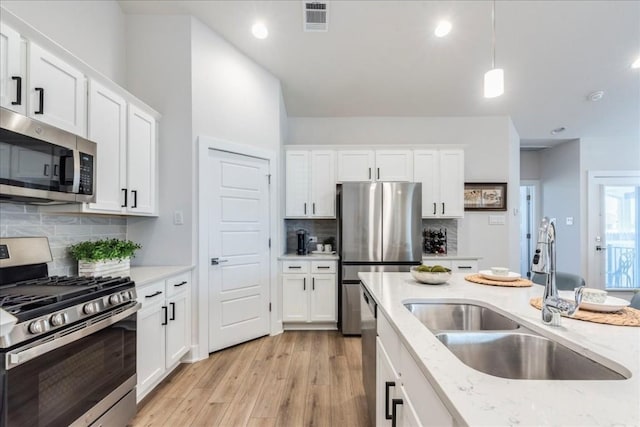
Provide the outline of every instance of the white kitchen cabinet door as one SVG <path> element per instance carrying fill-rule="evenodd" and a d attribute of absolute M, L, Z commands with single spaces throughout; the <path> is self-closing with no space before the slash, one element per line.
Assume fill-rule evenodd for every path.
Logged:
<path fill-rule="evenodd" d="M 311 275 L 310 306 L 310 321 L 317 321 L 334 322 L 337 320 L 336 311 L 336 292 L 337 286 L 335 274 L 318 274 Z"/>
<path fill-rule="evenodd" d="M 297 151 L 289 150 L 286 152 L 285 191 L 285 217 L 308 217 L 311 213 L 311 206 L 309 206 L 309 151 Z"/>
<path fill-rule="evenodd" d="M 126 130 L 127 108 L 126 101 L 122 98 L 102 85 L 92 80 L 89 85 L 88 132 L 88 139 L 97 143 L 97 153 L 96 202 L 88 204 L 87 211 L 118 214 L 122 212 L 124 205 L 124 194 L 123 190 L 126 186 Z"/>
<path fill-rule="evenodd" d="M 392 425 L 391 420 L 386 418 L 386 414 L 391 414 L 392 399 L 399 397 L 400 381 L 383 345 L 379 337 L 376 340 L 376 352 L 377 350 L 376 361 L 377 365 L 376 370 L 376 418 L 375 423 L 371 422 L 369 423 L 378 427 Z"/>
<path fill-rule="evenodd" d="M 337 164 L 337 182 L 349 182 L 374 181 L 375 152 L 371 150 L 345 150 L 337 152 L 338 161 Z"/>
<path fill-rule="evenodd" d="M 147 308 L 140 310 L 137 314 L 137 382 L 138 386 L 137 391 L 138 396 L 145 394 L 165 373 L 165 348 L 164 310 L 162 304 L 155 304 Z"/>
<path fill-rule="evenodd" d="M 335 165 L 335 151 L 311 151 L 310 167 L 311 171 L 310 175 L 311 187 L 311 217 L 336 218 L 336 188 Z"/>
<path fill-rule="evenodd" d="M 311 285 L 309 282 L 309 276 L 305 274 L 282 274 L 282 281 L 283 307 L 283 321 L 304 322 L 308 320 L 308 313 L 309 301 L 307 287 Z"/>
<path fill-rule="evenodd" d="M 404 388 L 400 386 L 399 394 L 402 404 L 396 406 L 396 411 L 397 425 L 403 427 L 423 427 L 423 425 L 420 421 L 412 403 L 412 402 L 408 397 Z"/>
<path fill-rule="evenodd" d="M 16 31 L 4 24 L 0 23 L 0 106 L 24 115 L 26 114 L 26 99 L 25 95 L 26 87 L 26 68 L 23 59 L 24 46 L 20 34 Z"/>
<path fill-rule="evenodd" d="M 378 181 L 388 181 L 413 182 L 413 152 L 410 150 L 376 150 L 375 155 L 375 179 Z"/>
<path fill-rule="evenodd" d="M 128 115 L 128 130 L 127 139 L 128 143 L 127 164 L 127 212 L 142 214 L 154 214 L 156 209 L 156 122 L 153 117 L 134 105 L 129 104 Z"/>
<path fill-rule="evenodd" d="M 464 150 L 440 150 L 439 168 L 440 180 L 441 217 L 464 217 Z"/>
<path fill-rule="evenodd" d="M 438 213 L 437 209 L 440 202 L 439 192 L 440 186 L 439 169 L 438 171 L 439 159 L 439 152 L 436 150 L 416 150 L 414 153 L 414 181 L 422 184 L 422 218 L 437 217 Z"/>
<path fill-rule="evenodd" d="M 34 43 L 30 43 L 28 68 L 29 72 L 28 86 L 29 100 L 29 116 L 35 119 L 84 137 L 86 133 L 86 104 L 87 98 L 85 77 L 83 73 L 50 53 Z"/>
<path fill-rule="evenodd" d="M 165 368 L 169 369 L 180 361 L 181 357 L 188 352 L 190 343 L 190 331 L 189 324 L 190 320 L 189 311 L 189 294 L 188 288 L 178 294 L 167 300 L 168 318 L 166 328 L 166 359 Z"/>

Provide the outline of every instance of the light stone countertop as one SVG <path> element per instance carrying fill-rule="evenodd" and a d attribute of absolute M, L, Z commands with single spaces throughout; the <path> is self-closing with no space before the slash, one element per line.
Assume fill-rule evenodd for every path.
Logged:
<path fill-rule="evenodd" d="M 303 260 L 307 261 L 318 260 L 339 260 L 339 256 L 336 254 L 316 254 L 310 253 L 306 255 L 298 255 L 295 253 L 287 253 L 279 256 L 278 260 Z"/>
<path fill-rule="evenodd" d="M 483 257 L 475 256 L 450 255 L 441 255 L 427 254 L 423 254 L 422 257 L 423 260 L 436 260 L 440 259 L 449 260 L 479 260 Z"/>
<path fill-rule="evenodd" d="M 408 273 L 359 273 L 360 278 L 392 325 L 426 377 L 458 424 L 476 426 L 499 426 L 510 425 L 529 426 L 552 425 L 575 426 L 640 426 L 640 327 L 611 326 L 562 317 L 561 327 L 553 327 L 542 324 L 540 311 L 529 305 L 529 298 L 542 295 L 543 287 L 535 285 L 528 288 L 511 288 L 481 285 L 465 281 L 463 273 L 456 273 L 446 284 L 435 286 L 418 284 Z M 455 356 L 421 323 L 402 304 L 421 300 L 444 301 L 469 301 L 492 308 L 508 317 L 515 318 L 526 327 L 544 336 L 551 338 L 584 355 L 597 361 L 631 378 L 617 381 L 511 380 L 488 375 L 467 366 Z"/>
<path fill-rule="evenodd" d="M 192 270 L 194 266 L 137 266 L 130 268 L 130 276 L 135 283 L 137 287 L 142 286 L 155 281 L 162 280 L 175 275 L 190 271 Z"/>

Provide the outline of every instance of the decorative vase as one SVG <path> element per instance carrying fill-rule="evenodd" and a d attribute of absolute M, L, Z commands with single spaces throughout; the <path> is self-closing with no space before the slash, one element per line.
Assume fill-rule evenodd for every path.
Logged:
<path fill-rule="evenodd" d="M 79 276 L 90 277 L 106 276 L 119 277 L 130 276 L 130 258 L 122 258 L 124 259 L 106 260 L 90 262 L 86 261 L 78 261 L 78 272 Z"/>

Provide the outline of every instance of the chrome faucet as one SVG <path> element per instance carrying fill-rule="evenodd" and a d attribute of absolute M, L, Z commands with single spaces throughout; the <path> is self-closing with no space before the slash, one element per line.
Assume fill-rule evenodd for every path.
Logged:
<path fill-rule="evenodd" d="M 544 217 L 541 222 L 538 234 L 538 240 L 534 256 L 532 262 L 531 270 L 535 273 L 545 275 L 545 286 L 542 301 L 542 319 L 543 323 L 558 327 L 560 323 L 561 314 L 565 314 L 571 316 L 576 312 L 582 299 L 582 294 L 583 288 L 579 287 L 575 289 L 575 303 L 559 297 L 556 282 L 556 236 L 555 219 L 551 219 Z"/>

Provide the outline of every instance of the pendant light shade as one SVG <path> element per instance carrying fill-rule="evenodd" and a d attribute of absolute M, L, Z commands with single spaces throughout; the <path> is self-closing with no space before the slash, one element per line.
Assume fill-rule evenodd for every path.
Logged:
<path fill-rule="evenodd" d="M 492 69 L 486 72 L 484 76 L 484 98 L 494 98 L 500 96 L 504 93 L 504 70 L 501 68 L 496 68 L 495 63 L 495 0 L 492 1 L 492 16 L 491 14 L 492 21 Z"/>
<path fill-rule="evenodd" d="M 500 68 L 495 68 L 485 73 L 484 78 L 484 98 L 492 98 L 500 96 L 504 93 L 504 70 Z"/>

